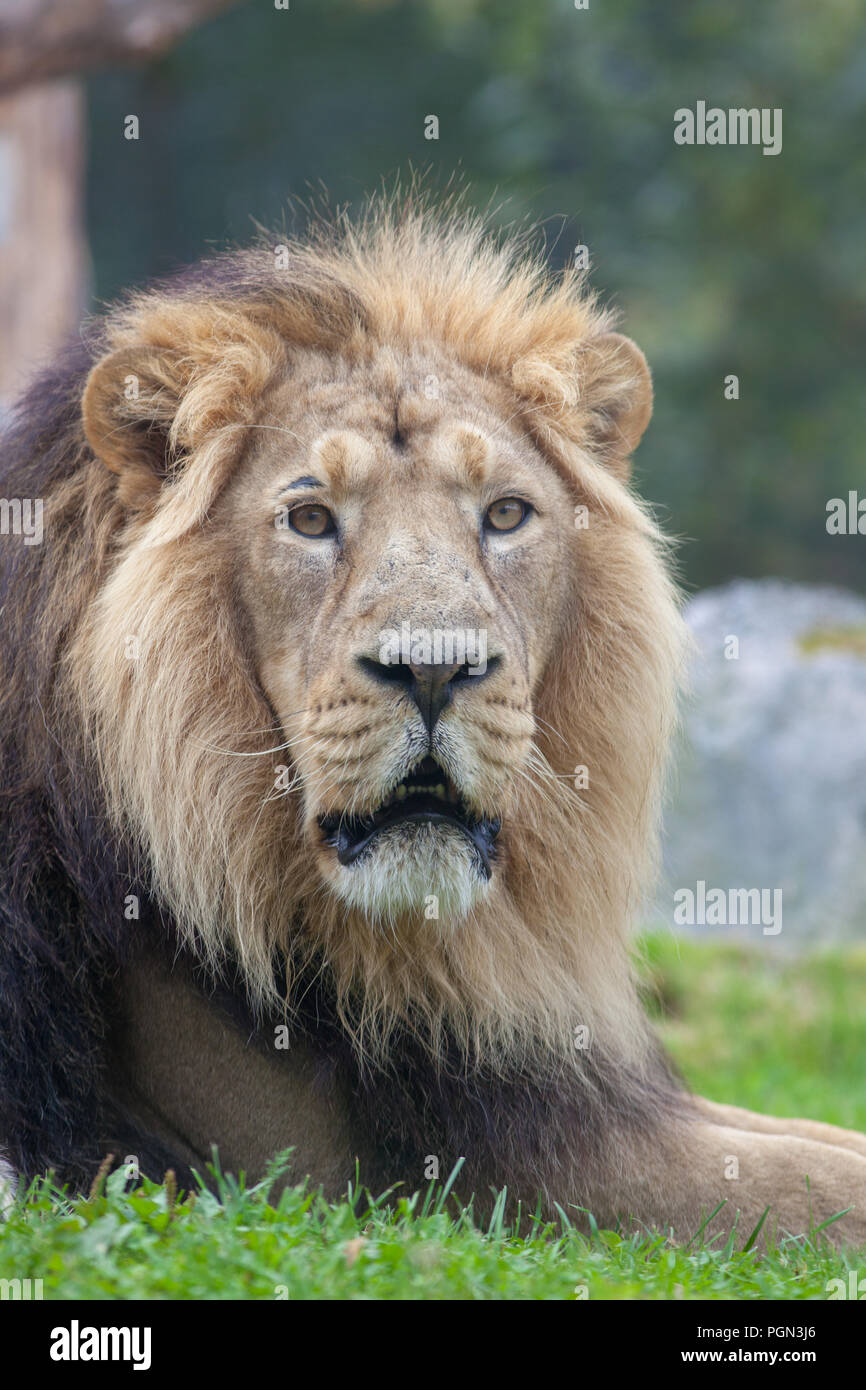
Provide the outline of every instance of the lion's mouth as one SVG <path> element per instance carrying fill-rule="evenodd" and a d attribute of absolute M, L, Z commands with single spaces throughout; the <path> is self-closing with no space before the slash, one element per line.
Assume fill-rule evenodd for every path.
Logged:
<path fill-rule="evenodd" d="M 381 833 L 398 826 L 413 823 L 452 825 L 465 836 L 476 851 L 486 878 L 491 876 L 497 836 L 501 827 L 500 821 L 473 814 L 440 766 L 429 756 L 385 797 L 385 801 L 374 812 L 361 816 L 348 816 L 336 813 L 321 817 L 318 822 L 326 843 L 334 847 L 340 864 L 350 867 Z"/>

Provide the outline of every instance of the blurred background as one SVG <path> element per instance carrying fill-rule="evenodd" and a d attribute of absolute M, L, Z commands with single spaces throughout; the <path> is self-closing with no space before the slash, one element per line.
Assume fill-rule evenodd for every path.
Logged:
<path fill-rule="evenodd" d="M 680 543 L 681 572 L 689 592 L 702 591 L 697 622 L 709 672 L 731 633 L 748 639 L 741 660 L 696 683 L 703 722 L 693 725 L 668 857 L 674 882 L 690 882 L 707 865 L 731 882 L 745 856 L 767 883 L 798 884 L 805 874 L 824 893 L 828 848 L 844 837 L 842 908 L 819 899 L 822 920 L 862 921 L 866 898 L 866 603 L 866 535 L 830 535 L 826 525 L 828 499 L 866 493 L 866 273 L 866 10 L 861 0 L 685 0 L 681 2 L 522 0 L 0 0 L 0 399 L 7 405 L 31 369 L 81 317 L 123 290 L 266 227 L 294 226 L 288 200 L 325 188 L 334 202 L 350 201 L 414 165 L 445 185 L 457 172 L 481 207 L 493 198 L 501 221 L 542 220 L 554 263 L 587 245 L 594 285 L 623 312 L 623 327 L 645 348 L 656 378 L 656 414 L 636 460 L 638 484 Z M 702 100 L 723 107 L 782 108 L 784 148 L 773 158 L 756 146 L 680 146 L 673 141 L 674 111 Z M 730 723 L 731 680 L 754 718 Z M 786 782 L 771 746 L 785 733 Z M 739 399 L 725 399 L 725 377 L 739 378 Z M 438 118 L 438 140 L 424 138 L 432 114 Z"/>

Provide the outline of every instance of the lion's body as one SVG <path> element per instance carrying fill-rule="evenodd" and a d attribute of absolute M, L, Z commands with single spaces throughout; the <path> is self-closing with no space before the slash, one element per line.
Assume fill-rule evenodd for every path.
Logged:
<path fill-rule="evenodd" d="M 687 1099 L 670 1075 L 642 1016 L 628 954 L 628 924 L 650 878 L 668 735 L 673 721 L 684 634 L 660 536 L 627 487 L 628 458 L 650 415 L 646 363 L 572 279 L 555 282 L 466 223 L 384 208 L 359 230 L 293 247 L 284 263 L 266 249 L 221 260 L 118 309 L 25 397 L 2 459 L 4 495 L 46 499 L 43 545 L 3 544 L 6 672 L 3 707 L 0 1144 L 18 1169 L 86 1180 L 108 1150 L 151 1169 L 202 1167 L 216 1143 L 224 1167 L 258 1174 L 273 1151 L 294 1145 L 294 1172 L 338 1193 L 359 1165 L 370 1187 L 422 1184 L 434 1158 L 442 1177 L 464 1157 L 463 1190 L 590 1207 L 598 1219 L 655 1222 L 686 1236 L 722 1198 L 756 1221 L 781 1184 L 780 1221 L 809 1224 L 802 1175 L 809 1171 L 817 1220 L 866 1194 L 866 1141 L 821 1127 L 784 1139 Z M 377 640 L 402 626 L 484 635 L 486 666 L 452 663 L 434 716 L 430 659 L 413 658 L 409 685 L 378 654 Z M 408 818 L 363 839 L 400 792 L 410 807 L 429 763 L 429 798 L 449 814 Z M 336 515 L 332 533 L 274 526 L 297 498 L 314 524 Z M 514 535 L 489 527 L 489 511 L 526 497 Z M 730 1153 L 754 1174 L 730 1188 L 723 1164 Z M 866 1238 L 857 1214 L 841 1230 Z"/>

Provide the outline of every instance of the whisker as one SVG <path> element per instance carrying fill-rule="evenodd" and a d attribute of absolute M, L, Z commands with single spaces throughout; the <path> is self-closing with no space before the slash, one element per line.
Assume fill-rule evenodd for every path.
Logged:
<path fill-rule="evenodd" d="M 284 426 L 270 425 L 259 423 L 238 422 L 231 425 L 227 425 L 226 428 L 235 428 L 252 429 L 269 430 L 286 434 L 295 439 L 303 445 L 305 442 L 300 435 Z"/>
<path fill-rule="evenodd" d="M 268 756 L 290 748 L 291 744 L 289 741 L 271 748 L 249 752 L 243 752 L 235 750 L 221 748 L 192 739 L 191 741 L 204 750 L 228 757 L 243 758 L 252 758 Z"/>
<path fill-rule="evenodd" d="M 536 723 L 542 725 L 562 741 L 567 746 L 567 741 L 559 731 L 546 721 L 540 717 L 537 713 L 533 712 L 533 717 Z"/>

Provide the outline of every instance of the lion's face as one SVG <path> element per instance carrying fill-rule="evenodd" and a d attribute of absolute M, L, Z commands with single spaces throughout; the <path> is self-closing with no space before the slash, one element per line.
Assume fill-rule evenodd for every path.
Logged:
<path fill-rule="evenodd" d="M 265 247 L 204 268 L 179 293 L 136 296 L 106 323 L 82 400 L 82 470 L 96 579 L 65 664 L 64 699 L 84 732 L 82 753 L 112 829 L 185 942 L 216 965 L 236 960 L 253 998 L 278 1002 L 307 971 L 323 972 L 354 1046 L 381 1057 L 404 1022 L 436 1053 L 445 1035 L 495 1065 L 572 1056 L 575 1023 L 593 1026 L 611 1053 L 640 1057 L 643 1035 L 624 944 L 629 917 L 652 867 L 653 834 L 681 646 L 681 624 L 657 529 L 628 488 L 629 458 L 650 418 L 652 390 L 645 358 L 568 271 L 560 280 L 513 244 L 498 246 L 475 225 L 408 208 L 294 247 L 284 269 Z"/>
<path fill-rule="evenodd" d="M 571 581 L 569 535 L 573 512 L 565 486 L 513 420 L 514 398 L 443 357 L 418 354 L 398 361 L 386 350 L 361 366 L 301 353 L 290 378 L 272 390 L 258 415 L 253 447 L 224 496 L 215 521 L 231 534 L 237 590 L 252 632 L 253 664 L 289 746 L 273 758 L 301 798 L 304 830 L 323 876 L 340 897 L 375 918 L 434 915 L 450 920 L 466 915 L 495 879 L 505 855 L 516 783 L 532 775 L 527 765 L 534 732 L 533 693 L 558 640 L 561 613 Z"/>

